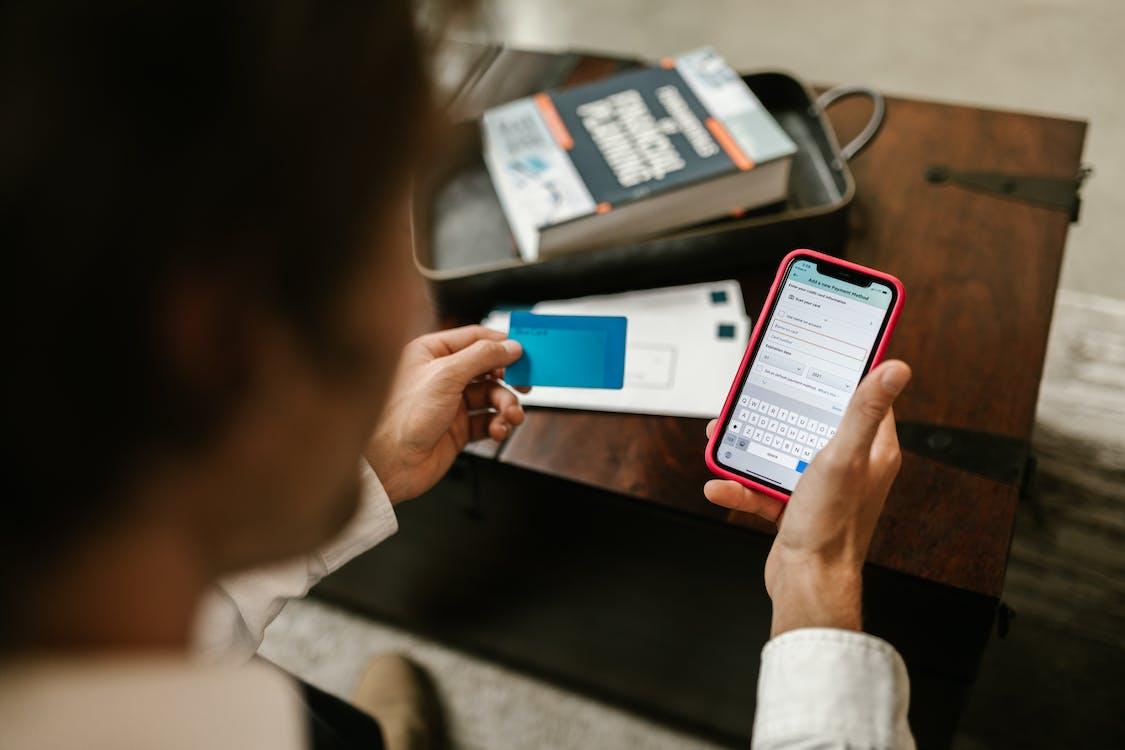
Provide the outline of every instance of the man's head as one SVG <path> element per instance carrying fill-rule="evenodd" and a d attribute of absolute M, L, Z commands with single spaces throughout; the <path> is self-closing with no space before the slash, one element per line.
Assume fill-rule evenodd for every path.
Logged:
<path fill-rule="evenodd" d="M 409 0 L 227 0 L 58 2 L 0 4 L 0 237 L 6 261 L 7 386 L 3 397 L 9 436 L 16 441 L 0 524 L 0 607 L 85 540 L 118 524 L 175 519 L 216 573 L 309 550 L 339 529 L 355 508 L 357 461 L 379 411 L 418 296 L 409 268 L 406 206 L 409 175 L 429 136 L 429 90 Z"/>

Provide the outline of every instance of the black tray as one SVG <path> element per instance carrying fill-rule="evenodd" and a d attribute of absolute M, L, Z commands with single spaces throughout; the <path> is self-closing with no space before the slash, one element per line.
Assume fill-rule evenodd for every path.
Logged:
<path fill-rule="evenodd" d="M 808 86 L 783 71 L 747 74 L 743 78 L 799 148 L 791 170 L 788 200 L 744 215 L 698 225 L 628 245 L 601 248 L 528 263 L 519 257 L 481 155 L 479 125 L 475 122 L 456 125 L 448 155 L 418 189 L 414 199 L 414 249 L 416 265 L 432 286 L 437 304 L 444 313 L 475 318 L 499 303 L 525 303 L 728 277 L 748 268 L 773 264 L 795 247 L 809 247 L 841 255 L 847 239 L 847 213 L 856 189 L 847 162 L 875 132 L 881 115 L 881 102 L 876 93 L 876 117 L 857 141 L 842 150 L 822 107 Z M 870 93 L 859 88 L 844 93 Z"/>

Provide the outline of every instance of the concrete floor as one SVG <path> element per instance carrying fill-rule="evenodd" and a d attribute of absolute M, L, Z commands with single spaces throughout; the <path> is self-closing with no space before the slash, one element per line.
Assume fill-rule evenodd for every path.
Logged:
<path fill-rule="evenodd" d="M 1072 227 L 1061 287 L 1125 299 L 1125 241 L 1122 237 L 1125 204 L 1125 6 L 1122 0 L 855 0 L 843 4 L 812 0 L 565 0 L 489 0 L 483 33 L 512 45 L 551 49 L 574 48 L 616 52 L 652 58 L 705 45 L 714 46 L 739 70 L 784 68 L 811 82 L 870 84 L 888 93 L 1084 119 L 1090 123 L 1084 160 L 1096 169 L 1085 188 L 1081 223 Z"/>
<path fill-rule="evenodd" d="M 417 636 L 410 632 L 349 613 L 315 599 L 291 602 L 270 627 L 260 654 L 323 689 L 346 698 L 356 685 L 365 665 L 376 653 L 403 652 L 425 667 L 434 678 L 445 713 L 446 726 L 455 750 L 497 750 L 513 748 L 542 748 L 546 749 L 629 748 L 633 750 L 719 750 L 720 746 L 673 730 L 623 710 L 565 690 Z"/>

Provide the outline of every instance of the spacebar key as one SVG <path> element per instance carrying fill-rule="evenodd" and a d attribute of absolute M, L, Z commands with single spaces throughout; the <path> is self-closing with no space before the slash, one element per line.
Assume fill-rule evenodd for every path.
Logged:
<path fill-rule="evenodd" d="M 793 457 L 765 446 L 758 443 L 751 443 L 749 447 L 749 452 L 786 467 L 796 471 L 798 464 L 798 460 Z"/>

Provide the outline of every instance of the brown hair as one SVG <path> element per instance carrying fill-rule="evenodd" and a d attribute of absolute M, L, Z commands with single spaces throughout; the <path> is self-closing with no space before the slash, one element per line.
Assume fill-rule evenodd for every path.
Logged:
<path fill-rule="evenodd" d="M 400 189 L 427 136 L 431 94 L 410 0 L 39 0 L 0 5 L 0 241 L 7 262 L 6 323 L 9 333 L 4 401 L 9 437 L 18 440 L 0 513 L 0 606 L 26 573 L 87 524 L 114 511 L 114 492 L 138 447 L 177 446 L 206 439 L 223 417 L 222 409 L 182 390 L 158 357 L 151 312 L 171 278 L 186 272 L 236 276 L 247 301 L 279 310 L 310 343 L 320 340 L 327 308 L 370 230 L 371 210 Z"/>

